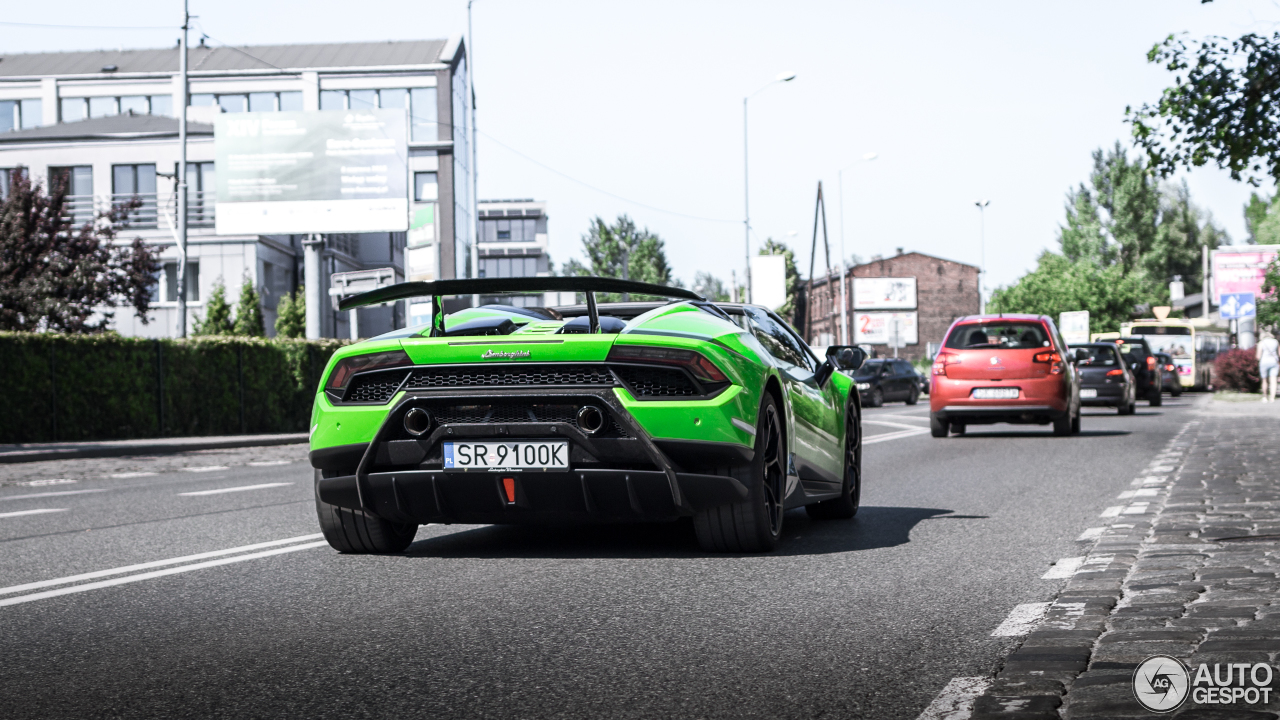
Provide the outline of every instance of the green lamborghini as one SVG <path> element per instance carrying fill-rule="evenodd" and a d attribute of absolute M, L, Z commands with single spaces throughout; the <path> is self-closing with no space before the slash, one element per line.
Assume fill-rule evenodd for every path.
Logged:
<path fill-rule="evenodd" d="M 310 458 L 316 474 L 316 504 L 323 535 L 336 550 L 352 553 L 403 552 L 424 523 L 495 523 L 665 522 L 691 516 L 699 544 L 710 552 L 765 552 L 777 546 L 786 509 L 803 506 L 813 518 L 850 518 L 857 512 L 861 486 L 861 407 L 849 373 L 861 365 L 865 354 L 856 347 L 835 346 L 820 360 L 787 323 L 765 307 L 712 302 L 684 289 L 596 277 L 458 280 L 402 283 L 346 299 L 341 310 L 423 296 L 433 298 L 431 322 L 354 344 L 334 353 L 317 392 L 311 421 Z M 441 299 L 454 295 L 555 292 L 585 295 L 584 305 L 528 308 L 489 304 L 445 315 Z M 625 302 L 596 304 L 596 292 L 621 294 Z M 664 302 L 626 302 L 628 294 L 670 298 Z"/>

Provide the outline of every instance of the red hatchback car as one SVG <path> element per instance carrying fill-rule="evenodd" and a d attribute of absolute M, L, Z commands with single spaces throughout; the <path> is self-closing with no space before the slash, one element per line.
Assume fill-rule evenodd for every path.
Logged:
<path fill-rule="evenodd" d="M 1075 367 L 1075 353 L 1064 343 L 1051 319 L 1046 316 L 1004 314 L 962 317 L 953 323 L 933 364 L 930 394 L 932 436 L 947 437 L 949 433 L 962 434 L 969 424 L 1005 423 L 1052 425 L 1056 436 L 1078 433 L 1080 429 L 1079 377 Z"/>

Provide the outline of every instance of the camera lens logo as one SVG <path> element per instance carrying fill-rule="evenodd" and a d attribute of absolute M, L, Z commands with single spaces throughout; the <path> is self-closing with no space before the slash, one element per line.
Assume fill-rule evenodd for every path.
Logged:
<path fill-rule="evenodd" d="M 1135 669 L 1132 681 L 1134 696 L 1145 709 L 1159 713 L 1169 712 L 1178 708 L 1186 701 L 1190 682 L 1189 674 L 1184 664 L 1178 659 L 1163 655 L 1156 655 L 1146 659 Z"/>

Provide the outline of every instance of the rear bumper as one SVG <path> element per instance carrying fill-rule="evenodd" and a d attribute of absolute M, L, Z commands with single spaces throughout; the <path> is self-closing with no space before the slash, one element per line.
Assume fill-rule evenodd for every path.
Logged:
<path fill-rule="evenodd" d="M 1084 385 L 1080 390 L 1090 389 L 1095 390 L 1098 395 L 1094 398 L 1081 397 L 1080 404 L 1084 406 L 1119 406 L 1127 404 L 1127 387 L 1119 385 L 1098 385 L 1094 386 Z"/>
<path fill-rule="evenodd" d="M 594 469 L 563 472 L 494 472 L 412 471 L 373 473 L 360 480 L 354 475 L 317 479 L 317 494 L 324 502 L 343 507 L 367 510 L 390 521 L 423 524 L 430 522 L 504 524 L 548 522 L 584 522 L 655 521 L 672 520 L 696 511 L 741 500 L 747 496 L 747 489 L 733 477 L 676 472 L 679 495 L 672 493 L 667 474 L 661 471 L 607 470 Z M 508 498 L 503 478 L 514 479 L 514 502 Z"/>
<path fill-rule="evenodd" d="M 946 421 L 973 424 L 1007 423 L 1018 424 L 1044 424 L 1067 415 L 1066 410 L 1047 405 L 1022 404 L 1018 405 L 992 405 L 949 405 L 933 411 L 936 416 Z"/>
<path fill-rule="evenodd" d="M 1066 415 L 1070 410 L 1070 403 L 1066 395 L 1067 382 L 1060 376 L 1040 378 L 1007 379 L 1000 381 L 985 379 L 954 379 L 943 376 L 934 376 L 930 396 L 931 411 L 941 419 L 966 423 L 982 424 L 991 423 L 1043 424 Z M 986 387 L 1016 388 L 1020 391 L 1018 399 L 979 400 L 972 397 L 973 389 Z"/>

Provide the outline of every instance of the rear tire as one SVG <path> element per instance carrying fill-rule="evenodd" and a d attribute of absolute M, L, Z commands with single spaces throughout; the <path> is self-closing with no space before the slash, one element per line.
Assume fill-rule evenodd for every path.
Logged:
<path fill-rule="evenodd" d="M 1070 415 L 1065 415 L 1061 418 L 1053 420 L 1053 432 L 1055 436 L 1067 436 L 1071 434 L 1072 424 L 1072 419 Z"/>
<path fill-rule="evenodd" d="M 319 524 L 326 541 L 338 552 L 354 554 L 390 554 L 403 552 L 413 541 L 418 526 L 414 524 L 396 524 L 362 511 L 332 505 L 321 500 L 318 491 L 320 472 L 316 471 L 317 488 L 316 497 L 316 506 Z"/>
<path fill-rule="evenodd" d="M 907 405 L 916 405 L 918 401 L 920 392 L 918 387 L 913 387 L 911 390 L 906 402 Z"/>
<path fill-rule="evenodd" d="M 1171 389 L 1171 397 L 1177 398 L 1181 396 L 1183 391 L 1180 383 L 1173 385 Z"/>
<path fill-rule="evenodd" d="M 1124 416 L 1125 415 L 1129 415 L 1134 412 L 1134 408 L 1133 404 L 1124 404 L 1117 407 L 1118 415 Z"/>
<path fill-rule="evenodd" d="M 1158 407 L 1162 406 L 1162 394 L 1160 388 L 1153 388 L 1148 397 L 1149 399 L 1149 406 L 1154 407 Z"/>
<path fill-rule="evenodd" d="M 1071 435 L 1078 435 L 1081 431 L 1081 414 L 1078 408 L 1077 411 L 1073 417 L 1071 425 Z"/>
<path fill-rule="evenodd" d="M 935 414 L 931 414 L 930 419 L 930 428 L 932 437 L 937 438 L 944 438 L 948 437 L 950 427 L 950 423 L 945 420 L 941 419 Z"/>
<path fill-rule="evenodd" d="M 844 479 L 841 496 L 806 506 L 806 511 L 812 519 L 848 519 L 855 516 L 860 505 L 861 470 L 860 422 L 854 403 L 850 402 L 846 414 L 844 466 Z"/>
<path fill-rule="evenodd" d="M 784 512 L 783 495 L 786 484 L 785 457 L 786 448 L 782 428 L 782 419 L 773 396 L 766 393 L 760 407 L 754 457 L 751 463 L 730 472 L 749 489 L 747 497 L 737 502 L 700 511 L 694 516 L 694 528 L 700 546 L 704 551 L 744 553 L 767 552 L 775 548 L 781 533 Z"/>

